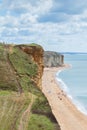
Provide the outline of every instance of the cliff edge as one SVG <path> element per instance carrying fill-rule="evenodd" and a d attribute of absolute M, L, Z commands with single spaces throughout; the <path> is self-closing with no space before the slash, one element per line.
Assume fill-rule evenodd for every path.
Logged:
<path fill-rule="evenodd" d="M 40 89 L 41 88 L 42 76 L 44 67 L 43 58 L 44 52 L 43 48 L 39 45 L 35 44 L 31 44 L 27 45 L 18 45 L 19 48 L 27 54 L 32 57 L 32 60 L 36 63 L 38 68 L 37 73 L 37 75 L 31 79 L 37 84 L 37 85 Z"/>

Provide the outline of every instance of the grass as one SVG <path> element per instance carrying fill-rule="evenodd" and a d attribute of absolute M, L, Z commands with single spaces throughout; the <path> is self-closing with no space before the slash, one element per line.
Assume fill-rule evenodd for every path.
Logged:
<path fill-rule="evenodd" d="M 39 115 L 39 116 L 36 114 L 31 114 L 30 121 L 29 119 L 28 129 L 26 130 L 56 130 L 55 128 L 55 124 L 54 126 L 51 121 L 45 116 L 43 115 Z"/>
<path fill-rule="evenodd" d="M 32 43 L 28 45 L 31 46 L 35 46 L 39 48 L 42 48 L 42 46 L 40 46 L 40 45 L 35 43 Z"/>
<path fill-rule="evenodd" d="M 34 84 L 31 79 L 35 77 L 37 73 L 38 67 L 36 63 L 32 60 L 31 56 L 30 56 L 21 50 L 17 47 L 14 47 L 13 52 L 14 53 L 9 54 L 9 58 L 12 65 L 13 66 L 17 76 L 18 76 L 18 79 L 20 83 L 23 90 L 24 91 L 30 91 L 31 93 L 31 87 L 35 86 L 32 84 Z"/>
<path fill-rule="evenodd" d="M 36 99 L 32 107 L 32 112 L 36 113 L 34 112 L 39 113 L 43 113 L 44 114 L 51 113 L 51 108 L 50 108 L 47 100 L 44 95 L 40 93 L 40 94 Z"/>
<path fill-rule="evenodd" d="M 32 113 L 29 123 L 28 129 L 29 128 L 28 130 L 32 130 L 30 129 L 35 130 L 60 130 L 60 129 L 59 125 L 58 125 L 56 120 L 53 114 L 52 113 L 51 109 L 47 100 L 45 96 L 40 92 L 39 97 L 38 95 L 32 106 L 32 110 L 31 108 Z"/>
<path fill-rule="evenodd" d="M 11 95 L 11 92 L 13 91 L 7 91 L 1 90 L 0 92 L 0 96 L 4 96 Z"/>
<path fill-rule="evenodd" d="M 12 72 L 11 68 L 7 61 L 7 53 L 6 49 L 5 49 L 3 44 L 0 44 L 0 89 L 7 90 L 5 89 L 9 90 L 7 89 L 15 91 L 17 90 L 17 86 L 16 88 L 17 85 L 15 81 L 15 77 L 13 73 Z"/>
<path fill-rule="evenodd" d="M 10 60 L 12 63 L 15 69 L 19 75 L 24 75 L 25 74 L 31 77 L 34 77 L 37 73 L 37 68 L 38 70 L 36 63 L 34 63 L 34 60 L 33 62 L 31 56 L 27 55 L 26 53 L 19 49 L 20 48 L 15 47 L 12 54 L 9 55 Z"/>
<path fill-rule="evenodd" d="M 25 75 L 23 75 L 20 79 L 20 83 L 24 91 L 27 91 L 32 93 L 33 94 L 37 95 L 42 92 L 40 92 L 40 91 L 35 84 L 30 78 L 29 76 Z"/>
<path fill-rule="evenodd" d="M 25 96 L 27 95 L 22 96 L 24 95 L 18 97 L 17 93 L 13 92 L 5 91 L 0 91 L 0 130 L 18 130 L 18 123 L 20 119 L 21 115 L 25 110 L 28 106 L 30 102 L 31 98 L 31 96 Z"/>
<path fill-rule="evenodd" d="M 41 45 L 34 43 L 29 43 L 31 44 L 26 44 L 16 45 L 18 46 L 31 47 L 31 46 L 34 47 L 38 48 L 43 49 Z"/>

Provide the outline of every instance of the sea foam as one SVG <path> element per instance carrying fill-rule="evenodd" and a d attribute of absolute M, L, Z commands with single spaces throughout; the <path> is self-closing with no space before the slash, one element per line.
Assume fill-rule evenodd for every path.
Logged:
<path fill-rule="evenodd" d="M 86 115 L 87 115 L 87 111 L 83 104 L 78 101 L 78 100 L 74 98 L 69 89 L 69 88 L 59 76 L 59 74 L 64 70 L 59 70 L 56 74 L 56 79 L 60 87 L 66 94 L 68 98 L 69 98 L 79 111 Z"/>

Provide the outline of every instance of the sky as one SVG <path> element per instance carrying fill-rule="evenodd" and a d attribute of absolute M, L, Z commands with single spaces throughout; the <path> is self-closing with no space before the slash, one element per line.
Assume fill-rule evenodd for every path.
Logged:
<path fill-rule="evenodd" d="M 37 43 L 43 46 L 44 50 L 47 50 L 61 52 L 87 52 L 87 0 L 0 0 L 0 42 L 12 43 L 17 44 L 22 44 Z"/>

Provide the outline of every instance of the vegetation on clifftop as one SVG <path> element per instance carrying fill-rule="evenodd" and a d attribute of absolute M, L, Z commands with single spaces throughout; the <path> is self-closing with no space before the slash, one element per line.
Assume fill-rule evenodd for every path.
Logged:
<path fill-rule="evenodd" d="M 33 60 L 32 55 L 26 53 L 22 50 L 21 50 L 19 46 L 8 45 L 4 44 L 0 44 L 0 130 L 58 130 L 60 129 L 53 115 L 52 116 L 52 112 L 47 100 L 40 90 L 37 86 L 37 85 L 34 81 L 34 77 L 36 80 L 38 73 L 38 67 L 37 63 Z M 32 44 L 32 48 L 34 46 L 40 47 L 39 45 L 35 44 Z M 26 47 L 28 46 L 29 48 L 29 45 L 26 45 Z M 22 119 L 23 117 L 23 121 Z M 21 123 L 22 121 L 22 125 Z"/>

